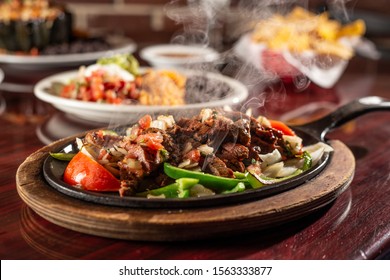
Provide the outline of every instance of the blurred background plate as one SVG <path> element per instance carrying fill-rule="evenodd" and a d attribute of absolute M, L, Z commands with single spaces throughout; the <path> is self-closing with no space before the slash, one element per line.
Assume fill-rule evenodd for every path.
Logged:
<path fill-rule="evenodd" d="M 204 69 L 203 67 L 209 64 L 211 65 L 215 64 L 220 57 L 220 54 L 215 50 L 209 47 L 198 45 L 190 45 L 168 44 L 161 44 L 147 47 L 141 50 L 140 57 L 149 63 L 152 67 L 162 67 L 185 68 L 193 68 Z"/>
<path fill-rule="evenodd" d="M 111 49 L 79 53 L 74 53 L 30 56 L 22 55 L 0 54 L 0 63 L 9 64 L 15 67 L 25 69 L 36 69 L 60 66 L 75 66 L 96 61 L 99 58 L 116 53 L 132 53 L 136 51 L 137 45 L 132 39 L 126 37 L 114 35 L 116 36 L 107 36 L 105 40 L 111 47 Z"/>
<path fill-rule="evenodd" d="M 108 104 L 82 101 L 64 98 L 55 95 L 50 90 L 54 82 L 66 83 L 71 79 L 77 76 L 78 70 L 60 73 L 50 76 L 38 82 L 34 88 L 34 92 L 37 98 L 51 104 L 59 110 L 75 116 L 80 119 L 108 124 L 109 123 L 123 123 L 134 122 L 141 116 L 145 114 L 171 114 L 175 116 L 182 115 L 188 115 L 192 111 L 196 112 L 204 108 L 212 108 L 238 105 L 248 97 L 248 88 L 238 81 L 220 74 L 209 72 L 204 72 L 192 70 L 186 70 L 180 71 L 189 78 L 202 79 L 206 79 L 206 82 L 213 85 L 212 89 L 206 93 L 201 91 L 209 88 L 204 86 L 204 82 L 198 86 L 192 84 L 186 92 L 186 96 L 195 96 L 197 101 L 183 105 L 172 106 L 142 105 L 134 105 Z M 221 94 L 217 96 L 211 96 L 219 91 L 217 90 L 226 88 L 227 92 L 220 92 Z"/>

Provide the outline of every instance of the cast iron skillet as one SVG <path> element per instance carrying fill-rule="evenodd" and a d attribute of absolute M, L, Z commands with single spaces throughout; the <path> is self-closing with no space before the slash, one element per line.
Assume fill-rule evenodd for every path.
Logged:
<path fill-rule="evenodd" d="M 107 205 L 125 207 L 150 208 L 182 208 L 205 207 L 238 203 L 254 200 L 269 196 L 289 190 L 298 186 L 311 179 L 322 171 L 330 161 L 332 154 L 326 153 L 317 165 L 299 175 L 281 182 L 259 188 L 238 193 L 218 195 L 197 198 L 177 199 L 151 199 L 136 197 L 121 197 L 116 193 L 103 193 L 87 191 L 72 187 L 62 181 L 62 175 L 67 163 L 54 159 L 49 155 L 43 163 L 43 174 L 50 186 L 62 193 L 69 196 L 86 201 Z M 390 102 L 379 97 L 372 96 L 359 99 L 343 106 L 332 113 L 316 121 L 300 126 L 293 127 L 294 131 L 302 138 L 305 146 L 316 143 L 320 141 L 325 142 L 325 137 L 328 131 L 349 121 L 361 115 L 372 111 L 383 110 L 390 110 Z M 78 152 L 73 140 L 65 145 L 60 150 L 55 152 Z"/>

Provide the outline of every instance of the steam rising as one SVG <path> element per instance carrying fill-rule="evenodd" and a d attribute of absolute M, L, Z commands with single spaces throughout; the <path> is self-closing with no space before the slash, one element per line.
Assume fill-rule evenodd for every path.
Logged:
<path fill-rule="evenodd" d="M 299 5 L 307 9 L 309 5 L 309 1 L 305 0 L 298 1 L 288 0 L 265 0 L 261 1 L 243 0 L 239 1 L 237 6 L 234 10 L 230 8 L 230 0 L 187 0 L 187 5 L 183 7 L 183 1 L 174 0 L 165 6 L 166 15 L 183 28 L 173 36 L 171 42 L 176 44 L 208 46 L 218 50 L 221 54 L 221 60 L 215 65 L 201 66 L 197 69 L 204 71 L 218 71 L 225 75 L 232 77 L 242 82 L 251 91 L 254 98 L 249 101 L 242 108 L 235 108 L 243 111 L 248 109 L 247 106 L 259 107 L 263 106 L 266 98 L 273 99 L 263 93 L 264 89 L 269 83 L 279 79 L 275 74 L 265 73 L 253 66 L 253 64 L 240 58 L 234 49 L 234 44 L 226 49 L 226 40 L 236 40 L 241 36 L 250 31 L 259 20 L 268 18 L 275 13 L 284 14 L 290 11 L 294 5 Z M 293 77 L 292 83 L 298 92 L 306 89 L 309 85 L 310 81 L 304 74 Z M 345 6 L 345 1 L 339 0 L 327 1 L 328 6 L 334 9 L 346 11 Z M 285 94 L 285 90 L 281 88 L 278 92 L 268 93 L 269 94 L 277 95 L 279 99 Z M 325 63 L 332 63 L 325 60 L 321 60 L 321 67 L 326 67 Z M 215 96 L 221 96 L 221 92 L 217 92 Z"/>
<path fill-rule="evenodd" d="M 265 102 L 278 102 L 285 98 L 286 90 L 282 84 L 266 89 L 270 83 L 281 79 L 277 75 L 263 72 L 247 61 L 238 56 L 234 44 L 240 37 L 251 30 L 259 20 L 268 18 L 275 13 L 284 14 L 288 12 L 296 5 L 309 9 L 309 0 L 303 0 L 296 1 L 290 0 L 264 0 L 260 1 L 250 0 L 241 0 L 233 10 L 230 6 L 230 0 L 187 0 L 184 6 L 181 0 L 172 0 L 165 7 L 165 12 L 168 17 L 177 23 L 181 30 L 175 33 L 171 40 L 172 44 L 195 45 L 214 48 L 221 53 L 220 60 L 212 64 L 204 64 L 191 67 L 202 72 L 218 72 L 236 79 L 244 84 L 250 90 L 250 96 L 246 102 L 233 109 L 243 112 L 262 112 Z M 201 102 L 205 98 L 216 99 L 228 94 L 226 87 L 210 82 L 202 85 L 191 82 L 187 87 L 191 102 Z M 326 8 L 344 14 L 344 18 L 349 19 L 345 5 L 348 0 L 331 0 L 326 2 Z M 293 77 L 292 84 L 297 92 L 305 90 L 310 85 L 310 80 L 304 74 Z M 316 63 L 321 67 L 325 68 L 334 61 L 330 58 L 325 57 L 320 61 L 312 61 L 308 63 Z M 174 112 L 174 117 L 181 117 L 180 113 L 188 117 L 189 112 L 179 113 Z M 135 121 L 141 116 L 137 116 L 128 121 Z"/>

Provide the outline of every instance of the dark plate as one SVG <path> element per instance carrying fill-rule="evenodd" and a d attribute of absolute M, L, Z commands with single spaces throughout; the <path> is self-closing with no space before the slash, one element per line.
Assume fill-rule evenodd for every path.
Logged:
<path fill-rule="evenodd" d="M 311 179 L 322 171 L 330 160 L 330 155 L 326 153 L 318 164 L 305 172 L 299 175 L 281 182 L 264 186 L 260 188 L 247 190 L 241 193 L 225 194 L 218 194 L 211 196 L 200 197 L 198 198 L 194 197 L 183 199 L 151 199 L 136 197 L 120 197 L 118 192 L 107 193 L 87 191 L 70 185 L 65 183 L 62 178 L 67 162 L 60 161 L 48 156 L 44 162 L 43 167 L 43 173 L 46 180 L 53 188 L 66 195 L 79 199 L 100 204 L 125 207 L 160 208 L 178 208 L 205 207 L 230 204 L 235 203 L 240 203 L 252 200 L 259 199 L 286 191 L 296 187 Z M 304 142 L 309 144 L 318 142 L 318 139 L 302 131 L 296 130 L 297 134 L 302 138 Z M 60 152 L 73 153 L 79 151 L 75 145 L 75 141 L 71 141 L 58 151 L 53 152 Z"/>
<path fill-rule="evenodd" d="M 124 207 L 153 208 L 180 208 L 209 207 L 221 205 L 235 204 L 263 198 L 293 189 L 303 184 L 314 177 L 322 171 L 331 160 L 332 154 L 325 153 L 323 157 L 317 165 L 299 175 L 281 182 L 256 189 L 249 190 L 239 193 L 228 194 L 209 196 L 197 198 L 175 199 L 151 199 L 135 197 L 121 197 L 116 193 L 104 193 L 87 191 L 73 187 L 67 184 L 61 179 L 67 163 L 54 159 L 49 155 L 43 163 L 43 173 L 45 178 L 49 185 L 64 194 L 72 197 L 86 201 L 100 204 Z M 373 111 L 390 109 L 390 102 L 379 97 L 371 96 L 356 100 L 339 108 L 330 114 L 318 120 L 299 127 L 294 127 L 295 132 L 302 138 L 305 146 L 321 141 L 325 142 L 325 136 L 328 131 L 346 122 L 363 114 Z M 52 152 L 64 152 L 69 153 L 78 151 L 74 140 L 68 143 L 58 150 Z"/>

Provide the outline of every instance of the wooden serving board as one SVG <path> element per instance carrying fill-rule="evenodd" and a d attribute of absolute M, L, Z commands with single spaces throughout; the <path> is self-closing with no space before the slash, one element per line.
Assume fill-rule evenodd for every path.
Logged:
<path fill-rule="evenodd" d="M 16 175 L 17 190 L 22 200 L 40 216 L 60 226 L 83 233 L 112 238 L 135 240 L 160 241 L 172 241 L 211 238 L 223 234 L 224 236 L 258 230 L 274 226 L 303 217 L 335 200 L 349 185 L 353 177 L 355 168 L 355 160 L 353 155 L 346 145 L 336 139 L 330 142 L 334 150 L 333 156 L 325 169 L 313 179 L 291 190 L 269 197 L 254 201 L 232 205 L 204 208 L 174 209 L 148 209 L 107 206 L 79 200 L 60 193 L 46 183 L 42 173 L 42 165 L 49 151 L 56 151 L 71 139 L 67 138 L 53 143 L 31 154 L 20 166 Z"/>

